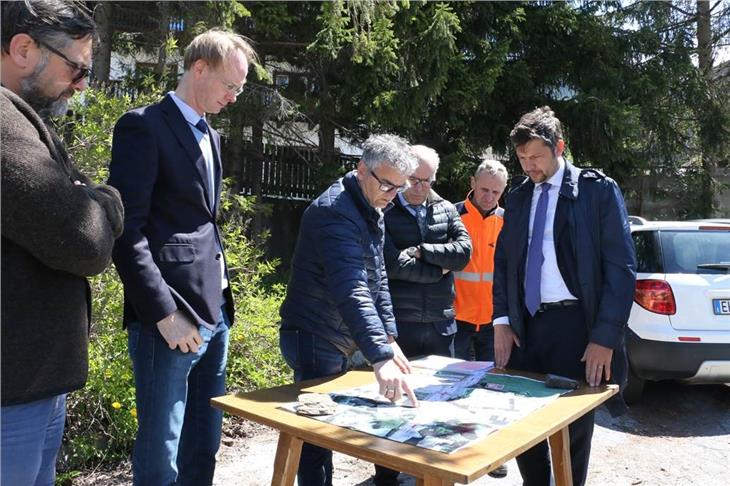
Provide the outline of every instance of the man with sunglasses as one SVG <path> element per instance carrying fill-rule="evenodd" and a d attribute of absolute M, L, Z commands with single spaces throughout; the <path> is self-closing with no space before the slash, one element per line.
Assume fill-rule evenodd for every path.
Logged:
<path fill-rule="evenodd" d="M 385 214 L 386 237 L 384 253 L 388 279 L 398 331 L 397 342 L 407 358 L 429 355 L 454 356 L 454 337 L 457 330 L 454 307 L 454 272 L 459 271 L 469 262 L 472 248 L 469 234 L 464 226 L 454 205 L 440 196 L 432 188 L 439 165 L 439 157 L 436 151 L 423 145 L 412 146 L 412 151 L 418 162 L 418 169 L 408 178 L 409 187 L 395 198 L 392 206 Z M 399 472 L 376 465 L 374 480 L 375 486 L 397 486 Z"/>
<path fill-rule="evenodd" d="M 244 85 L 255 53 L 247 41 L 235 33 L 214 29 L 196 36 L 184 52 L 184 72 L 176 88 L 158 103 L 126 113 L 115 125 L 109 183 L 120 190 L 126 211 L 124 232 L 115 246 L 113 258 L 125 290 L 124 325 L 128 329 L 129 351 L 135 376 L 138 428 L 132 459 L 134 485 L 188 484 L 205 486 L 212 483 L 221 434 L 222 412 L 210 406 L 210 398 L 224 394 L 229 329 L 234 319 L 234 305 L 218 222 L 222 177 L 220 136 L 206 117 L 235 102 Z"/>
<path fill-rule="evenodd" d="M 405 395 L 416 405 L 416 398 L 406 380 L 410 365 L 395 341 L 397 331 L 390 298 L 383 255 L 384 231 L 383 210 L 391 205 L 393 198 L 407 187 L 407 180 L 416 168 L 416 162 L 406 141 L 394 135 L 373 135 L 364 142 L 362 157 L 356 169 L 334 183 L 309 205 L 303 216 L 293 260 L 286 298 L 281 308 L 280 348 L 297 381 L 335 375 L 348 370 L 348 359 L 359 349 L 372 366 L 382 395 L 395 402 Z M 298 486 L 332 486 L 332 451 L 304 443 L 299 464 Z"/>
<path fill-rule="evenodd" d="M 2 385 L 0 485 L 53 485 L 55 478 L 55 464 L 64 428 L 66 394 L 84 386 L 88 372 L 88 332 L 90 320 L 90 289 L 85 277 L 101 273 L 109 263 L 115 237 L 121 233 L 123 216 L 122 204 L 117 191 L 109 186 L 95 184 L 75 168 L 62 142 L 48 123 L 48 117 L 65 115 L 69 98 L 86 87 L 85 77 L 91 56 L 95 27 L 87 12 L 76 3 L 46 0 L 1 3 L 2 37 L 0 104 L 2 168 L 2 309 L 1 381 Z"/>

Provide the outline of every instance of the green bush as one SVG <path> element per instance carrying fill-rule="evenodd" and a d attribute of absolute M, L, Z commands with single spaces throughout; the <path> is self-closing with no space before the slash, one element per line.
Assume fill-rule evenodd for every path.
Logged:
<path fill-rule="evenodd" d="M 59 466 L 60 478 L 72 478 L 77 470 L 117 461 L 129 457 L 137 427 L 134 380 L 127 348 L 127 333 L 122 329 L 123 289 L 115 270 L 110 268 L 92 280 L 93 310 L 89 356 L 89 376 L 86 387 L 68 396 L 67 424 Z M 260 209 L 252 198 L 231 194 L 227 190 L 222 197 L 221 229 L 226 245 L 226 254 L 231 274 L 230 283 L 236 303 L 236 325 L 232 328 L 229 352 L 228 381 L 230 390 L 249 390 L 281 383 L 291 376 L 278 349 L 278 309 L 285 292 L 281 284 L 265 284 L 274 272 L 277 262 L 265 260 L 262 245 L 268 235 L 262 235 L 253 240 L 245 235 L 252 212 Z M 133 103 L 129 97 L 114 98 L 99 90 L 88 89 L 84 94 L 84 102 L 74 105 L 75 118 L 61 128 L 70 142 L 72 156 L 81 169 L 98 182 L 103 182 L 108 175 L 113 125 L 124 112 L 134 107 L 159 99 L 159 92 L 141 96 Z"/>
<path fill-rule="evenodd" d="M 228 388 L 232 391 L 244 391 L 281 384 L 290 380 L 291 374 L 279 352 L 278 339 L 278 311 L 285 294 L 285 287 L 280 284 L 265 284 L 266 279 L 274 275 L 278 261 L 265 261 L 262 247 L 253 243 L 245 234 L 252 211 L 260 209 L 253 198 L 228 193 L 222 200 L 222 231 L 225 236 L 226 252 L 231 288 L 236 300 L 237 324 L 231 329 L 228 359 Z M 257 241 L 266 242 L 268 234 L 258 236 Z"/>

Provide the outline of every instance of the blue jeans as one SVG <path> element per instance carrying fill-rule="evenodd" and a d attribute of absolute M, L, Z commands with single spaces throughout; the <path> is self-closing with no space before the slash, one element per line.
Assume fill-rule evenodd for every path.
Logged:
<path fill-rule="evenodd" d="M 283 356 L 288 365 L 293 369 L 295 382 L 335 375 L 347 371 L 348 361 L 346 356 L 326 340 L 309 332 L 293 329 L 280 329 L 280 348 Z M 299 486 L 332 486 L 333 467 L 332 462 L 332 451 L 305 443 L 302 449 L 297 478 Z"/>
<path fill-rule="evenodd" d="M 481 325 L 477 333 L 475 325 L 462 321 L 457 321 L 457 331 L 454 343 L 455 357 L 461 359 L 467 360 L 488 361 L 494 361 L 494 326 L 490 323 Z"/>
<path fill-rule="evenodd" d="M 0 465 L 0 484 L 6 485 L 41 486 L 53 486 L 55 481 L 55 467 L 57 454 L 61 445 L 66 413 L 65 408 L 66 393 L 52 397 L 23 404 L 2 407 L 0 411 L 1 432 L 0 441 L 1 460 Z"/>
<path fill-rule="evenodd" d="M 225 394 L 225 376 L 229 331 L 229 321 L 223 309 L 215 330 L 201 325 L 198 329 L 203 341 L 197 353 L 184 353 L 177 349 L 171 350 L 155 325 L 148 326 L 137 322 L 128 323 L 128 342 L 135 375 L 138 428 L 133 454 L 132 466 L 135 485 L 145 486 L 180 485 L 211 485 L 215 468 L 215 457 L 220 445 L 223 412 L 210 406 L 210 398 Z"/>

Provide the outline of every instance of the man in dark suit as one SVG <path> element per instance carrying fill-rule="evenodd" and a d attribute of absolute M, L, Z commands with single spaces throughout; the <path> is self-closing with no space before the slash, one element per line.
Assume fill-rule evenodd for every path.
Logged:
<path fill-rule="evenodd" d="M 616 183 L 598 171 L 578 169 L 562 157 L 565 146 L 560 123 L 548 106 L 525 114 L 509 135 L 527 179 L 508 194 L 505 203 L 504 226 L 499 238 L 495 258 L 494 306 L 495 366 L 544 373 L 553 373 L 587 381 L 590 386 L 598 386 L 604 380 L 625 381 L 626 371 L 624 332 L 632 303 L 635 279 L 635 257 L 623 197 Z M 574 485 L 585 484 L 594 420 L 592 412 L 570 425 L 571 461 Z M 547 443 L 542 442 L 516 458 L 526 486 L 550 485 L 550 463 Z"/>
<path fill-rule="evenodd" d="M 211 484 L 220 440 L 222 413 L 210 407 L 209 398 L 225 393 L 225 372 L 229 327 L 233 320 L 233 303 L 217 221 L 218 201 L 221 189 L 220 137 L 205 120 L 206 113 L 218 113 L 241 93 L 254 52 L 242 37 L 222 30 L 212 30 L 197 36 L 185 50 L 184 71 L 177 88 L 159 103 L 126 113 L 118 122 L 114 131 L 110 184 L 120 190 L 126 212 L 124 233 L 116 244 L 113 259 L 125 289 L 124 323 L 128 329 L 129 349 L 134 368 L 139 428 L 133 452 L 134 484 Z"/>

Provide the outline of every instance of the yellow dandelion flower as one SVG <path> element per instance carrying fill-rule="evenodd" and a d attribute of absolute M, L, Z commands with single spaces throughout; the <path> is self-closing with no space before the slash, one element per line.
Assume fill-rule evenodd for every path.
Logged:
<path fill-rule="evenodd" d="M 134 408 L 130 410 L 130 414 L 134 417 L 136 418 L 137 416 L 137 412 L 136 408 Z"/>
<path fill-rule="evenodd" d="M 115 402 L 112 403 L 112 407 L 115 409 L 120 409 L 122 407 L 121 403 L 115 401 Z"/>

